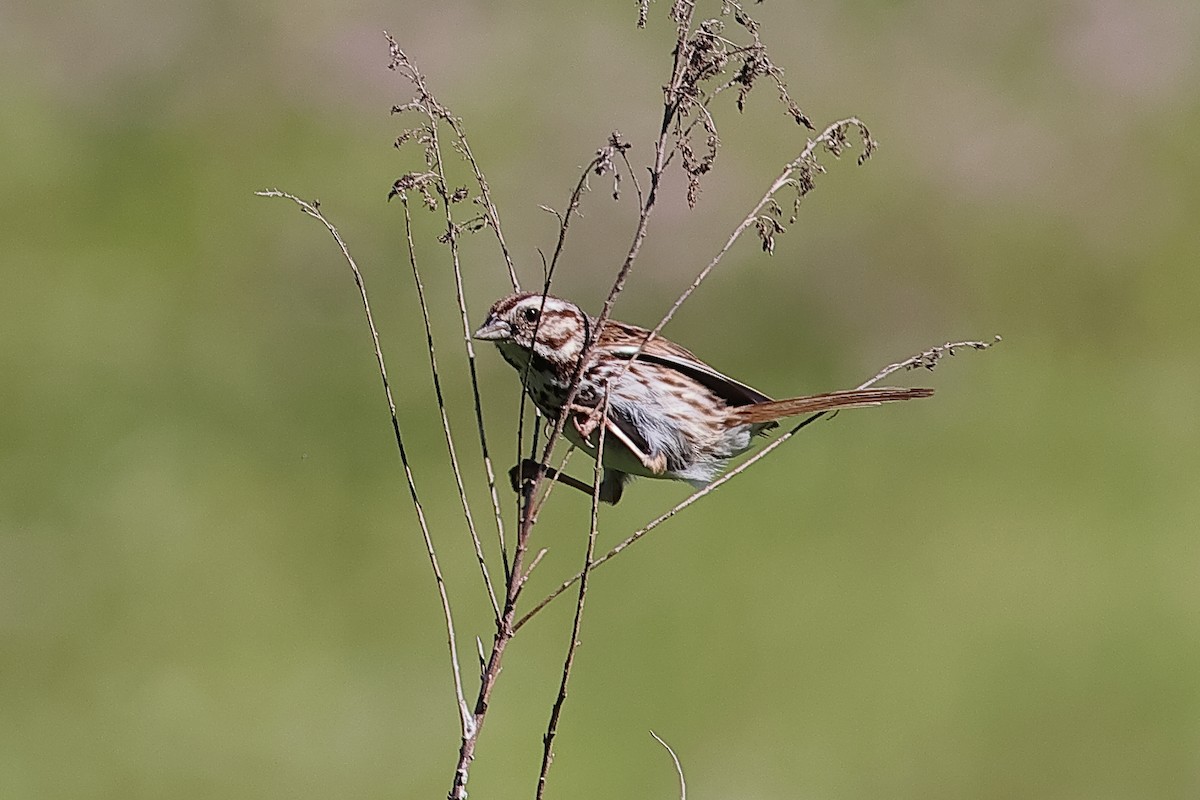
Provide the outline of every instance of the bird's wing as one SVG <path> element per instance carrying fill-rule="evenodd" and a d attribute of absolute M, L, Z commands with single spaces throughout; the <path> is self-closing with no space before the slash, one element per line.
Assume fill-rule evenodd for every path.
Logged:
<path fill-rule="evenodd" d="M 663 338 L 655 338 L 637 354 L 638 347 L 649 332 L 643 329 L 617 323 L 622 329 L 621 343 L 607 343 L 606 349 L 618 358 L 631 359 L 636 354 L 636 360 L 658 364 L 675 370 L 695 380 L 708 388 L 732 406 L 739 407 L 772 401 L 770 397 L 713 369 L 684 348 Z"/>

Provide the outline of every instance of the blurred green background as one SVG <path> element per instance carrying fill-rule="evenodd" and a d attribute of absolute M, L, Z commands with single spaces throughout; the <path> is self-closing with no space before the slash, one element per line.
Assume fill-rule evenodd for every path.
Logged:
<path fill-rule="evenodd" d="M 714 364 L 776 396 L 849 386 L 891 361 L 950 338 L 1006 336 L 1002 347 L 901 378 L 939 389 L 935 400 L 820 423 L 596 575 L 550 786 L 552 797 L 676 797 L 675 775 L 651 728 L 681 755 L 693 797 L 948 798 L 1185 798 L 1200 794 L 1200 358 L 1200 157 L 1200 7 L 1189 0 L 974 3 L 827 1 L 755 5 L 766 43 L 817 126 L 858 113 L 882 144 L 867 167 L 834 163 L 771 258 L 744 241 L 666 331 Z M 649 31 L 635 30 L 635 3 L 329 2 L 42 3 L 12 0 L 0 7 L 0 166 L 4 279 L 0 305 L 0 796 L 7 798 L 439 797 L 449 788 L 457 726 L 436 594 L 400 473 L 357 292 L 330 239 L 291 204 L 251 194 L 272 185 L 321 200 L 365 269 L 418 477 L 454 600 L 469 683 L 476 637 L 491 634 L 436 422 L 397 203 L 384 203 L 390 182 L 418 162 L 390 145 L 405 123 L 387 112 L 411 93 L 386 67 L 382 29 L 390 30 L 469 129 L 527 283 L 535 283 L 555 226 L 540 204 L 562 207 L 580 168 L 616 127 L 646 164 L 670 59 L 667 4 L 652 5 Z M 651 325 L 804 141 L 764 85 L 743 116 L 720 107 L 723 152 L 694 212 L 671 187 L 617 316 Z M 566 603 L 527 627 L 511 649 L 471 779 L 472 797 L 530 797 L 570 619 Z M 629 203 L 614 204 L 599 179 L 569 243 L 557 290 L 596 310 L 633 227 Z M 540 595 L 582 558 L 588 500 L 559 492 L 534 545 L 550 549 L 528 592 Z M 474 499 L 483 501 L 456 318 L 444 313 L 437 330 Z M 488 348 L 479 359 L 493 447 L 503 467 L 511 462 L 517 378 Z M 603 546 L 686 496 L 686 486 L 638 481 L 603 519 Z M 507 283 L 486 233 L 466 243 L 466 281 L 476 321 Z M 431 302 L 450 311 L 453 293 L 435 216 L 421 214 L 418 231 Z"/>

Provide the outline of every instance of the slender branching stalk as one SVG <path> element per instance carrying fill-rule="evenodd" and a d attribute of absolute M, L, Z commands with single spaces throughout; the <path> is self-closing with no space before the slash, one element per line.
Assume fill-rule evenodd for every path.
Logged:
<path fill-rule="evenodd" d="M 418 266 L 407 195 L 401 195 L 401 202 L 403 209 L 406 245 L 425 330 L 430 369 L 443 431 L 456 486 L 474 550 L 481 572 L 485 588 L 493 610 L 494 618 L 499 621 L 500 610 L 480 539 L 476 530 L 464 484 L 448 416 L 440 378 L 429 310 Z"/>
<path fill-rule="evenodd" d="M 440 599 L 446 628 L 452 673 L 462 734 L 464 738 L 472 734 L 475 723 L 465 700 L 451 606 L 428 523 L 419 499 L 415 479 L 405 446 L 376 326 L 362 274 L 338 230 L 322 213 L 318 201 L 308 202 L 293 194 L 274 189 L 256 192 L 259 196 L 285 198 L 297 204 L 304 213 L 320 222 L 333 238 L 351 270 L 360 294 L 388 407 L 395 440 L 407 484 L 431 565 Z"/>
<path fill-rule="evenodd" d="M 430 92 L 427 82 L 390 35 L 385 32 L 390 54 L 389 68 L 405 76 L 416 87 L 417 95 L 407 106 L 394 106 L 393 113 L 415 109 L 426 117 L 427 123 L 421 132 L 407 131 L 396 139 L 399 147 L 410 133 L 426 145 L 426 162 L 431 172 L 405 175 L 395 183 L 389 197 L 404 195 L 414 188 L 421 192 L 430 208 L 438 205 L 430 195 L 428 185 L 432 183 L 444 209 L 447 229 L 443 238 L 450 245 L 457 302 L 463 330 L 463 340 L 472 389 L 478 436 L 494 515 L 501 556 L 507 573 L 508 559 L 502 514 L 492 461 L 489 453 L 468 311 L 463 284 L 457 236 L 463 228 L 453 218 L 450 206 L 466 197 L 465 189 L 450 192 L 438 133 L 439 123 L 447 124 L 455 135 L 455 145 L 472 169 L 480 192 L 473 202 L 483 207 L 485 220 L 495 235 L 502 252 L 514 291 L 519 287 L 514 265 L 502 232 L 498 211 L 492 199 L 487 181 L 471 151 L 461 121 L 450 113 Z M 479 542 L 469 510 L 469 503 L 460 481 L 458 486 L 472 538 L 478 552 Z M 412 237 L 405 203 L 406 235 Z M 447 427 L 447 442 L 451 438 Z M 469 223 L 465 229 L 474 229 Z"/>
<path fill-rule="evenodd" d="M 471 169 L 480 193 L 474 202 L 483 208 L 485 219 L 496 237 L 502 253 L 513 290 L 519 290 L 519 283 L 510 251 L 504 238 L 498 209 L 491 196 L 489 184 L 477 160 L 472 153 L 462 121 L 435 99 L 424 76 L 400 48 L 394 38 L 385 31 L 384 35 L 389 47 L 390 57 L 389 68 L 402 74 L 416 89 L 417 95 L 409 106 L 393 106 L 393 114 L 412 108 L 420 111 L 428 117 L 431 123 L 443 122 L 450 127 L 456 137 L 455 146 Z M 395 144 L 402 145 L 403 136 Z M 439 152 L 437 156 L 439 162 L 441 157 Z"/>
<path fill-rule="evenodd" d="M 593 478 L 591 504 L 590 524 L 583 566 L 580 572 L 579 587 L 571 631 L 557 696 L 553 704 L 549 721 L 543 739 L 543 752 L 536 792 L 536 800 L 543 800 L 547 777 L 553 758 L 553 742 L 557 732 L 558 724 L 567 695 L 567 689 L 578 646 L 585 600 L 588 587 L 588 578 L 593 564 L 598 528 L 598 517 L 600 501 L 600 489 L 603 473 L 603 456 L 608 426 L 600 424 Z M 600 408 L 601 418 L 607 414 L 609 398 L 607 390 Z"/>
<path fill-rule="evenodd" d="M 392 184 L 389 198 L 400 198 L 406 250 L 425 329 L 431 375 L 456 488 L 494 623 L 490 646 L 475 636 L 479 664 L 478 685 L 467 690 L 462 678 L 451 605 L 430 526 L 418 496 L 362 275 L 343 239 L 316 204 L 275 189 L 258 194 L 289 199 L 326 227 L 351 269 L 360 292 L 404 473 L 441 600 L 461 733 L 448 800 L 465 800 L 471 767 L 510 644 L 519 630 L 545 607 L 576 585 L 575 609 L 557 691 L 545 732 L 535 797 L 542 800 L 580 640 L 585 603 L 592 573 L 669 519 L 756 464 L 824 414 L 810 415 L 733 469 L 635 531 L 602 556 L 596 557 L 606 426 L 601 424 L 593 473 L 590 522 L 582 568 L 527 610 L 521 596 L 547 550 L 534 547 L 534 528 L 555 484 L 574 448 L 567 447 L 557 471 L 549 468 L 569 415 L 564 412 L 544 426 L 537 415 L 526 436 L 527 397 L 522 393 L 516 429 L 518 464 L 526 447 L 537 468 L 528 476 L 520 466 L 515 533 L 506 536 L 501 500 L 489 450 L 473 342 L 468 286 L 460 252 L 461 236 L 488 228 L 496 238 L 512 289 L 521 289 L 512 254 L 501 230 L 500 215 L 483 171 L 471 150 L 462 121 L 434 96 L 424 75 L 388 34 L 389 66 L 414 88 L 413 98 L 391 110 L 420 120 L 395 138 L 396 147 L 421 146 L 425 168 L 404 174 Z M 631 145 L 616 131 L 587 164 L 561 212 L 542 206 L 558 218 L 557 238 L 549 260 L 542 256 L 541 294 L 549 293 L 571 229 L 594 177 L 611 176 L 614 200 L 627 177 L 634 187 L 638 217 L 578 364 L 586 365 L 643 250 L 668 169 L 679 168 L 686 179 L 688 206 L 698 203 L 703 178 L 715 165 L 719 147 L 717 97 L 734 91 L 739 112 L 759 79 L 774 85 L 789 118 L 808 131 L 813 124 L 790 95 L 781 70 L 769 57 L 757 23 L 738 0 L 721 0 L 719 18 L 696 20 L 696 0 L 672 0 L 668 14 L 675 27 L 669 78 L 662 87 L 663 102 L 650 162 L 641 173 L 630 160 Z M 481 454 L 495 524 L 500 563 L 489 568 L 488 551 L 478 533 L 448 411 L 434 339 L 434 325 L 417 256 L 410 199 L 441 216 L 455 296 Z M 824 153 L 840 158 L 855 138 L 860 166 L 878 146 L 863 122 L 852 115 L 831 124 L 804 144 L 708 263 L 698 272 L 642 343 L 656 336 L 746 233 L 753 229 L 764 252 L 773 254 L 777 236 L 795 221 L 802 199 L 812 190 Z M 867 388 L 900 369 L 931 368 L 959 348 L 987 349 L 993 342 L 950 342 L 885 367 L 858 388 Z M 468 166 L 474 191 L 452 185 L 446 153 L 454 151 Z M 680 780 L 680 800 L 686 800 L 686 785 L 679 759 L 665 741 L 651 733 L 672 758 Z M 580 388 L 577 374 L 562 405 L 570 409 Z M 647 23 L 649 0 L 638 0 L 638 27 Z M 607 390 L 600 408 L 601 419 L 607 412 Z M 790 214 L 784 213 L 786 195 L 792 197 Z"/>

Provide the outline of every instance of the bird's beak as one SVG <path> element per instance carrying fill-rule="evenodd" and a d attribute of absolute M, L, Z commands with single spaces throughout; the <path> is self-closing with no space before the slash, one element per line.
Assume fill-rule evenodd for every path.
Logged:
<path fill-rule="evenodd" d="M 473 338 L 477 340 L 492 341 L 497 341 L 511 338 L 512 332 L 511 326 L 507 321 L 493 317 L 489 317 L 485 324 L 473 334 Z"/>

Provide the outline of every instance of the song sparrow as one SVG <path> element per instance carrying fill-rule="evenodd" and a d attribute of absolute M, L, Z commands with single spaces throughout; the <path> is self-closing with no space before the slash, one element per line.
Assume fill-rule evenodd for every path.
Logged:
<path fill-rule="evenodd" d="M 650 331 L 612 320 L 606 322 L 586 364 L 579 363 L 595 333 L 597 321 L 566 300 L 535 293 L 517 293 L 497 301 L 473 338 L 495 342 L 503 358 L 525 377 L 527 393 L 540 410 L 554 421 L 559 418 L 573 380 L 580 382 L 563 431 L 569 440 L 595 457 L 599 433 L 599 412 L 608 385 L 608 406 L 600 499 L 615 505 L 632 476 L 683 480 L 698 488 L 708 484 L 722 472 L 729 459 L 749 450 L 754 436 L 776 426 L 776 420 L 799 415 L 931 396 L 932 388 L 876 388 L 834 392 L 775 401 L 759 391 L 719 373 L 684 348 L 664 338 L 655 336 L 631 362 Z M 528 462 L 513 469 L 514 485 L 538 464 Z M 573 478 L 550 476 L 591 494 L 591 486 Z"/>

